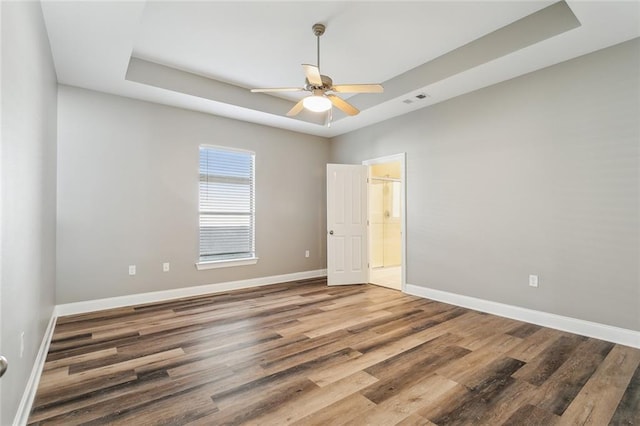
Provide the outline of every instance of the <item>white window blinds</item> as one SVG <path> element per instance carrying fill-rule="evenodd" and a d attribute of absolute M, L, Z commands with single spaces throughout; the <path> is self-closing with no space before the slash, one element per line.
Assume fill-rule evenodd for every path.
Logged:
<path fill-rule="evenodd" d="M 239 151 L 218 147 L 200 146 L 199 197 L 199 240 L 200 262 L 255 258 L 254 237 L 255 212 L 254 207 L 254 170 L 255 156 L 253 152 Z"/>

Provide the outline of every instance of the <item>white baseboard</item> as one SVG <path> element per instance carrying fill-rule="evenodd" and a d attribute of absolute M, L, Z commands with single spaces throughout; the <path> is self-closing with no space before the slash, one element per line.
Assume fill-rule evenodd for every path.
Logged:
<path fill-rule="evenodd" d="M 13 422 L 13 426 L 22 426 L 27 424 L 32 405 L 34 400 L 49 348 L 55 326 L 57 315 L 54 307 L 50 320 L 46 329 L 30 375 Z"/>
<path fill-rule="evenodd" d="M 137 294 L 56 305 L 55 315 L 64 316 L 120 307 L 151 303 L 173 299 L 216 293 L 292 281 L 321 277 L 326 276 L 326 269 L 317 270 L 294 273 L 227 282 L 160 291 Z"/>
<path fill-rule="evenodd" d="M 518 320 L 560 330 L 595 338 L 636 348 L 640 348 L 640 332 L 612 326 L 530 309 L 452 293 L 409 284 L 404 288 L 407 294 L 430 299 L 500 316 Z"/>

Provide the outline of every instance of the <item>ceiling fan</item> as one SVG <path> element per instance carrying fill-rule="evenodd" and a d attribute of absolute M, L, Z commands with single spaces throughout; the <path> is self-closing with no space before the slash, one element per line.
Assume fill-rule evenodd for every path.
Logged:
<path fill-rule="evenodd" d="M 328 92 L 344 93 L 383 93 L 383 86 L 379 84 L 360 84 L 334 85 L 332 79 L 325 75 L 321 75 L 319 70 L 320 62 L 320 38 L 324 33 L 326 28 L 324 24 L 316 23 L 312 28 L 314 34 L 317 38 L 317 65 L 303 64 L 302 66 L 306 78 L 304 87 L 263 88 L 251 89 L 251 92 L 289 92 L 306 91 L 312 93 L 298 102 L 286 115 L 291 117 L 297 115 L 305 108 L 311 111 L 318 112 L 327 112 L 326 124 L 330 124 L 332 117 L 332 105 L 351 116 L 355 115 L 360 112 L 357 108 L 348 102 L 336 95 Z"/>

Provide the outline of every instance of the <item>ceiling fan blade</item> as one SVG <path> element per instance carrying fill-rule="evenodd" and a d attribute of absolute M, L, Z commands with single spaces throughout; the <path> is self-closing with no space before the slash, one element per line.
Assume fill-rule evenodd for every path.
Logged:
<path fill-rule="evenodd" d="M 346 101 L 337 96 L 332 94 L 328 94 L 327 96 L 334 106 L 351 116 L 357 115 L 360 111 L 352 105 Z"/>
<path fill-rule="evenodd" d="M 304 107 L 303 104 L 303 100 L 305 99 L 302 99 L 294 105 L 294 106 L 286 115 L 290 117 L 294 116 L 301 112 L 302 111 Z"/>
<path fill-rule="evenodd" d="M 282 88 L 259 88 L 251 89 L 251 92 L 255 93 L 268 92 L 291 92 L 302 91 L 306 90 L 304 88 L 284 87 Z"/>
<path fill-rule="evenodd" d="M 308 64 L 302 64 L 303 69 L 306 77 L 310 84 L 314 86 L 321 86 L 323 85 L 319 69 L 317 66 Z"/>
<path fill-rule="evenodd" d="M 340 93 L 382 93 L 384 90 L 383 86 L 379 84 L 350 84 L 346 85 L 334 85 L 330 90 Z"/>

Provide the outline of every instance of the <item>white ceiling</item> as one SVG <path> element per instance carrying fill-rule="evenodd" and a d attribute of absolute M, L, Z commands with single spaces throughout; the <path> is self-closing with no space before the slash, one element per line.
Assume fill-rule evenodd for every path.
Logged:
<path fill-rule="evenodd" d="M 312 134 L 332 137 L 587 53 L 640 36 L 640 1 L 569 1 L 559 5 L 552 1 L 456 1 L 292 2 L 220 2 L 44 1 L 43 10 L 59 82 L 66 84 Z M 284 115 L 300 95 L 276 96 L 250 93 L 247 89 L 253 87 L 303 86 L 304 79 L 300 63 L 316 63 L 316 40 L 310 28 L 316 22 L 325 23 L 327 30 L 321 41 L 321 70 L 338 84 L 359 83 L 383 83 L 386 92 L 381 95 L 362 94 L 349 97 L 362 111 L 360 115 L 348 118 L 338 113 L 331 127 L 320 126 L 321 120 L 308 113 L 294 119 Z M 428 95 L 422 102 L 413 97 L 420 92 Z M 415 101 L 409 105 L 401 101 L 409 98 Z"/>

